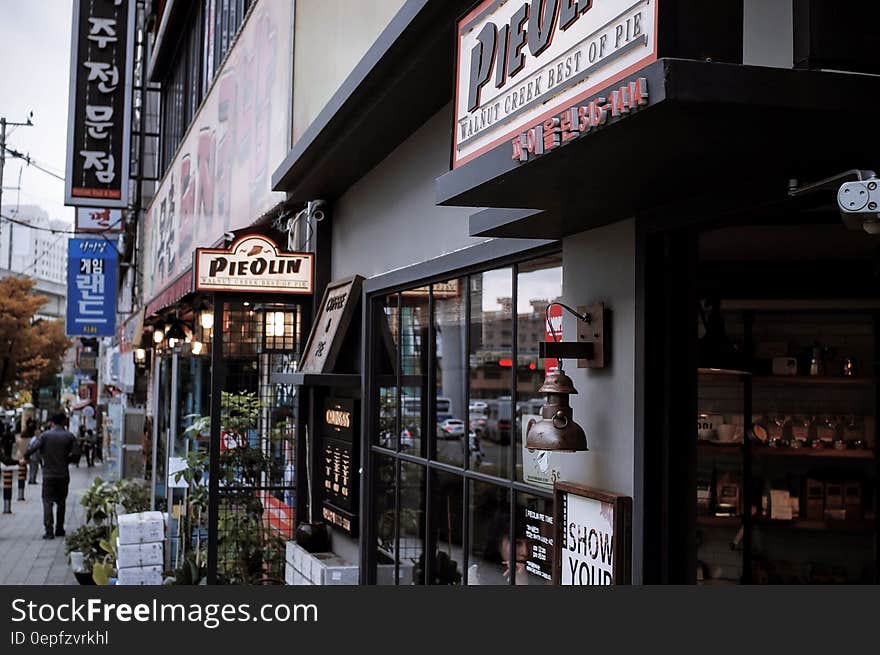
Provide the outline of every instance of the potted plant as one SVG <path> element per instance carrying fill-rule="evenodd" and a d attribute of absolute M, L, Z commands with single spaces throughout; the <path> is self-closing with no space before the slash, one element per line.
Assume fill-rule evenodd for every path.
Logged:
<path fill-rule="evenodd" d="M 107 539 L 110 533 L 108 527 L 103 525 L 92 525 L 86 524 L 69 534 L 66 539 L 66 552 L 74 571 L 74 575 L 80 585 L 94 585 L 93 571 L 95 563 L 99 561 L 102 555 L 101 541 Z"/>

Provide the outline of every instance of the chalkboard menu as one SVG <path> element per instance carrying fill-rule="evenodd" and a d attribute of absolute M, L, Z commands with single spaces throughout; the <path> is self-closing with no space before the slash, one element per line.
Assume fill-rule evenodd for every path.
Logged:
<path fill-rule="evenodd" d="M 323 517 L 329 523 L 354 536 L 357 534 L 357 519 L 359 476 L 359 461 L 357 443 L 354 437 L 358 423 L 357 404 L 354 399 L 336 398 L 327 398 L 323 405 L 323 412 L 320 417 L 323 447 L 322 452 L 321 469 L 323 473 Z"/>

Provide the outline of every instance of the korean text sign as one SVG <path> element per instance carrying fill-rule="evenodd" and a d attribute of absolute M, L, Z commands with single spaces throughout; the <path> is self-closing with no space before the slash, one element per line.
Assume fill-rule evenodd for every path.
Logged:
<path fill-rule="evenodd" d="M 134 0 L 75 0 L 72 41 L 65 204 L 75 206 L 126 207 L 128 198 L 131 97 L 131 79 L 133 44 Z"/>
<path fill-rule="evenodd" d="M 116 328 L 117 251 L 112 242 L 102 239 L 68 239 L 68 278 L 66 332 L 67 336 L 95 337 L 113 336 Z"/>

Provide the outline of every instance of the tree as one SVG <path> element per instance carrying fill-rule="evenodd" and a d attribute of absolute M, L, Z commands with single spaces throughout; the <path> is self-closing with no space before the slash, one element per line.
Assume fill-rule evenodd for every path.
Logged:
<path fill-rule="evenodd" d="M 34 280 L 27 277 L 7 277 L 0 280 L 0 402 L 5 402 L 20 390 L 29 390 L 40 381 L 54 375 L 60 370 L 64 354 L 70 346 L 70 341 L 64 334 L 63 325 L 59 322 L 36 318 L 36 313 L 47 303 L 47 298 L 36 293 Z"/>

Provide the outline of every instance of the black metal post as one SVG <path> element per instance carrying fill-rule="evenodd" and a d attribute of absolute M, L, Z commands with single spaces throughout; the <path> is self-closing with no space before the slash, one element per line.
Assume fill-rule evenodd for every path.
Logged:
<path fill-rule="evenodd" d="M 209 466 L 208 531 L 208 550 L 207 554 L 208 584 L 212 585 L 217 584 L 218 557 L 219 491 L 220 463 L 220 447 L 221 431 L 220 418 L 222 410 L 221 396 L 225 378 L 225 367 L 223 361 L 223 319 L 224 309 L 223 296 L 215 293 L 213 301 L 214 324 L 211 348 L 211 357 L 212 361 L 211 378 Z"/>

